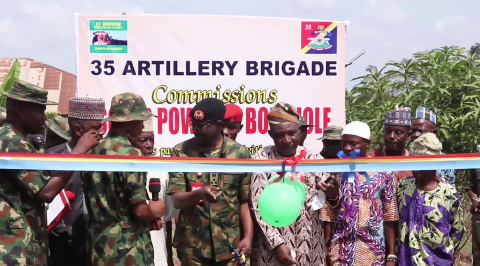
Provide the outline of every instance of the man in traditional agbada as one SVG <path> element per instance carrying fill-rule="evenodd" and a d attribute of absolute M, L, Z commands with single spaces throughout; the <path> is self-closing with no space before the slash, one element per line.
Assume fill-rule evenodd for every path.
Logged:
<path fill-rule="evenodd" d="M 398 218 L 398 214 L 394 175 L 390 172 L 373 171 L 367 172 L 343 173 L 340 178 L 340 196 L 333 198 L 327 196 L 327 203 L 321 213 L 321 218 L 325 223 L 325 239 L 328 244 L 328 259 L 331 266 L 375 266 L 379 265 L 394 266 L 397 260 L 395 239 L 396 225 Z M 342 140 L 343 152 L 349 156 L 356 150 L 360 150 L 359 157 L 366 157 L 366 151 L 370 143 L 370 129 L 367 124 L 359 121 L 353 121 L 345 126 L 342 132 Z"/>
<path fill-rule="evenodd" d="M 300 266 L 319 266 L 324 265 L 324 246 L 323 229 L 320 219 L 320 205 L 315 204 L 317 192 L 316 185 L 329 177 L 328 173 L 315 172 L 301 173 L 305 178 L 304 186 L 306 191 L 306 198 L 299 217 L 293 224 L 280 228 L 269 225 L 261 218 L 258 206 L 258 202 L 266 184 L 274 173 L 262 172 L 252 174 L 251 192 L 252 196 L 251 201 L 256 220 L 261 230 L 256 239 L 259 248 L 252 257 L 252 265 L 262 266 L 279 265 L 291 265 L 295 263 Z M 281 160 L 286 157 L 297 156 L 304 150 L 307 154 L 303 160 L 312 160 L 323 159 L 319 154 L 308 151 L 305 147 L 300 146 L 301 137 L 299 117 L 296 108 L 286 103 L 277 103 L 268 114 L 268 120 L 270 128 L 269 134 L 275 144 L 264 147 L 256 152 L 252 159 L 265 160 Z M 296 255 L 293 259 L 292 252 Z"/>
<path fill-rule="evenodd" d="M 179 220 L 176 226 L 173 244 L 177 251 L 178 256 L 183 266 L 201 265 L 234 266 L 232 251 L 236 249 L 241 253 L 249 256 L 253 234 L 253 225 L 248 204 L 250 192 L 250 173 L 193 173 L 179 172 L 170 174 L 167 192 L 171 196 L 175 207 L 180 209 Z M 251 155 L 246 148 L 223 134 L 224 124 L 225 107 L 221 100 L 213 98 L 206 98 L 199 102 L 190 112 L 191 124 L 195 137 L 177 145 L 172 149 L 171 157 L 192 157 L 215 158 L 250 159 Z M 244 238 L 241 240 L 240 223 L 243 227 Z"/>
<path fill-rule="evenodd" d="M 81 171 L 75 171 L 70 180 L 65 187 L 65 189 L 75 194 L 75 199 L 71 204 L 71 210 L 50 234 L 50 260 L 52 266 L 62 266 L 66 265 L 73 266 L 86 266 L 88 261 L 87 254 L 88 218 L 88 212 L 86 208 L 82 182 Z M 88 135 L 99 140 L 102 138 L 104 133 L 102 128 L 104 116 L 105 104 L 104 100 L 100 98 L 84 97 L 74 97 L 69 100 L 69 108 L 68 119 L 58 116 L 47 124 L 51 132 L 68 141 L 50 148 L 45 151 L 45 153 L 65 154 L 71 154 L 73 150 L 84 135 Z"/>
<path fill-rule="evenodd" d="M 416 139 L 420 136 L 426 133 L 433 133 L 438 136 L 437 120 L 437 116 L 435 112 L 429 108 L 420 106 L 416 109 L 415 116 L 415 120 L 413 121 L 412 128 L 410 133 L 410 137 L 413 142 Z M 456 180 L 454 169 L 438 169 L 436 175 L 450 183 L 455 185 L 455 178 Z"/>
<path fill-rule="evenodd" d="M 400 217 L 399 236 L 399 266 L 451 266 L 454 261 L 454 252 L 461 240 L 464 232 L 464 225 L 463 212 L 460 202 L 460 197 L 454 186 L 437 176 L 437 170 L 425 170 L 421 171 L 413 171 L 413 175 L 400 181 L 398 192 L 398 205 Z M 442 144 L 433 133 L 426 133 L 417 138 L 411 145 L 410 152 L 411 156 L 424 155 L 437 155 L 441 153 Z"/>
<path fill-rule="evenodd" d="M 148 196 L 146 188 L 146 178 L 145 173 L 137 172 L 83 172 L 85 198 L 90 220 L 90 247 L 92 265 L 154 265 L 154 255 L 149 229 L 149 224 L 161 219 L 164 213 L 164 206 L 163 201 L 151 201 L 147 205 Z M 147 109 L 142 97 L 133 93 L 123 93 L 113 97 L 111 103 L 111 115 L 103 121 L 112 123 L 109 133 L 91 153 L 98 155 L 124 155 L 139 156 L 143 153 L 129 143 L 128 136 L 135 138 L 142 134 L 143 122 L 153 116 Z"/>
<path fill-rule="evenodd" d="M 0 260 L 2 265 L 47 265 L 48 247 L 48 236 L 45 203 L 50 203 L 64 187 L 70 179 L 72 172 L 59 172 L 51 177 L 44 175 L 43 171 L 23 170 L 13 170 L 1 169 L 0 174 L 0 245 L 1 249 Z M 25 139 L 28 134 L 38 134 L 43 131 L 46 118 L 45 113 L 46 105 L 54 105 L 55 103 L 47 100 L 48 92 L 28 83 L 21 81 L 16 81 L 11 89 L 7 92 L 2 92 L 7 98 L 6 106 L 8 111 L 5 123 L 0 129 L 0 152 L 15 153 L 37 153 L 36 149 Z M 83 138 L 72 153 L 85 153 L 99 142 L 93 139 Z"/>
<path fill-rule="evenodd" d="M 390 112 L 386 112 L 383 135 L 384 139 L 384 146 L 375 149 L 367 152 L 367 156 L 372 157 L 397 156 L 409 156 L 409 152 L 406 148 L 406 144 L 409 137 L 409 133 L 411 129 L 411 109 L 408 107 L 400 107 L 396 106 L 394 111 Z M 400 180 L 406 177 L 412 176 L 412 171 L 394 171 L 396 186 Z"/>

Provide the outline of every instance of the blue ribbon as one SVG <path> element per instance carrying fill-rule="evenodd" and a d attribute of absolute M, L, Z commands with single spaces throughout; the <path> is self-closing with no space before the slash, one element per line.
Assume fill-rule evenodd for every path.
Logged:
<path fill-rule="evenodd" d="M 342 151 L 339 151 L 337 154 L 338 157 L 342 159 L 354 159 L 360 157 L 361 153 L 362 152 L 358 149 L 355 149 L 349 156 Z M 350 168 L 350 172 L 342 174 L 342 178 L 346 178 L 345 177 L 348 173 L 348 183 L 354 183 L 355 173 L 355 164 L 351 163 L 350 165 L 349 163 Z M 366 178 L 367 183 L 370 182 L 370 178 L 367 172 L 359 172 L 359 174 L 363 174 Z"/>

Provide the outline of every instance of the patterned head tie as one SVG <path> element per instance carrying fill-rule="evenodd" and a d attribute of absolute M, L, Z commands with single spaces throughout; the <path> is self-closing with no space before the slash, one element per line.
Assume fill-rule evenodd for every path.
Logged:
<path fill-rule="evenodd" d="M 410 150 L 410 154 L 413 155 L 436 155 L 441 154 L 442 148 L 442 144 L 434 133 L 425 133 L 416 139 L 412 144 Z"/>
<path fill-rule="evenodd" d="M 430 109 L 426 107 L 421 106 L 417 108 L 416 111 L 415 119 L 425 119 L 430 121 L 434 123 L 435 124 L 437 124 L 437 117 L 435 113 Z"/>
<path fill-rule="evenodd" d="M 394 111 L 392 112 L 386 112 L 385 125 L 408 126 L 411 126 L 411 108 L 409 107 L 400 107 L 396 106 Z"/>
<path fill-rule="evenodd" d="M 295 107 L 287 103 L 279 102 L 281 103 L 278 103 L 272 108 L 268 114 L 268 118 L 269 124 L 279 124 L 288 122 L 292 122 L 297 124 L 301 124 L 300 123 L 299 121 L 300 117 Z"/>
<path fill-rule="evenodd" d="M 72 97 L 69 102 L 69 112 L 68 117 L 83 120 L 103 120 L 104 118 L 105 106 L 105 102 L 102 98 L 82 97 Z"/>

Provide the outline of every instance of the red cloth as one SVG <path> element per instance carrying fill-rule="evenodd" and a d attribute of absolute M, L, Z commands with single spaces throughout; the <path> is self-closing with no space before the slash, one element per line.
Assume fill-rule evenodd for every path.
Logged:
<path fill-rule="evenodd" d="M 410 171 L 394 171 L 394 174 L 397 186 L 398 188 L 398 184 L 400 181 L 401 180 L 406 177 L 413 176 L 413 173 Z M 383 157 L 387 156 L 384 153 L 384 147 L 380 147 L 378 148 L 367 152 L 366 155 L 370 157 Z M 377 169 L 380 171 L 383 169 Z M 408 150 L 407 153 L 408 155 Z"/>
<path fill-rule="evenodd" d="M 224 120 L 227 122 L 241 122 L 243 118 L 243 111 L 238 105 L 234 104 L 226 104 L 225 106 L 226 108 Z"/>

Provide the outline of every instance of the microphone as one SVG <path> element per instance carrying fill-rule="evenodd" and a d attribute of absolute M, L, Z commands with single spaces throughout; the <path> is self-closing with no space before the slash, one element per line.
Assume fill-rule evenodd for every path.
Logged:
<path fill-rule="evenodd" d="M 159 178 L 151 178 L 149 182 L 149 189 L 152 194 L 152 200 L 154 201 L 158 201 L 159 199 L 159 195 L 161 188 L 161 183 Z"/>
<path fill-rule="evenodd" d="M 48 230 L 49 232 L 53 230 L 64 218 L 70 211 L 71 207 L 70 202 L 76 198 L 75 194 L 69 191 L 62 190 L 55 198 L 49 206 L 47 213 L 47 220 L 51 220 L 48 224 Z"/>

